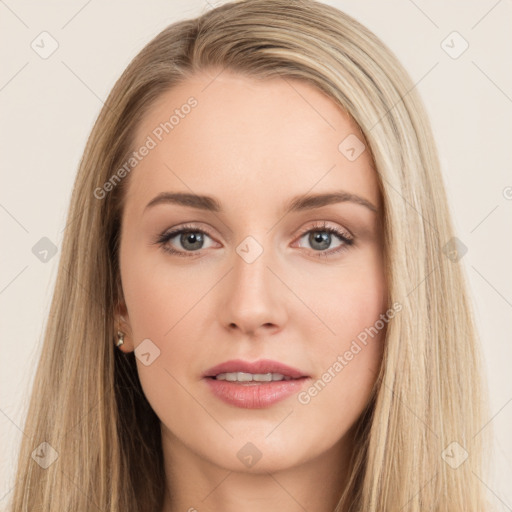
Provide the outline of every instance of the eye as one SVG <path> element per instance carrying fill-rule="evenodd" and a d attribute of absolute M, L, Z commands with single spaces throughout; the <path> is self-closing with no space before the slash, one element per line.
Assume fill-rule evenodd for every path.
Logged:
<path fill-rule="evenodd" d="M 191 252 L 199 251 L 210 247 L 204 245 L 205 241 L 205 237 L 210 238 L 209 234 L 205 231 L 198 228 L 192 225 L 186 225 L 177 229 L 165 232 L 160 235 L 155 242 L 155 243 L 159 245 L 167 252 L 180 256 L 195 256 Z M 177 249 L 169 243 L 174 239 L 176 239 L 175 243 L 182 247 Z"/>
<path fill-rule="evenodd" d="M 316 252 L 315 256 L 326 257 L 337 254 L 347 249 L 354 244 L 354 239 L 349 233 L 338 228 L 329 226 L 324 222 L 320 225 L 317 225 L 303 232 L 299 240 L 306 239 L 306 241 L 312 248 Z M 334 249 L 327 251 L 332 244 L 333 239 L 333 235 L 338 239 L 339 243 Z"/>
<path fill-rule="evenodd" d="M 160 246 L 165 251 L 173 255 L 189 257 L 194 256 L 194 252 L 199 252 L 212 246 L 210 245 L 205 246 L 205 237 L 211 239 L 207 231 L 200 229 L 193 225 L 184 225 L 179 228 L 164 232 L 158 236 L 154 243 Z M 316 225 L 301 234 L 299 241 L 305 238 L 312 248 L 315 256 L 324 257 L 332 256 L 346 250 L 355 243 L 351 234 L 338 228 L 329 226 L 325 222 L 320 225 Z M 333 236 L 338 239 L 339 243 L 334 249 L 328 250 L 333 241 Z"/>

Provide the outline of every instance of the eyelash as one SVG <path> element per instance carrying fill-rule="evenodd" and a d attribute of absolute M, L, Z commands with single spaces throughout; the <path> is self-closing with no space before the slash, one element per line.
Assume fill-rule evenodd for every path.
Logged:
<path fill-rule="evenodd" d="M 193 225 L 187 224 L 177 229 L 161 233 L 154 242 L 161 247 L 164 251 L 176 256 L 185 257 L 193 257 L 196 253 L 200 253 L 202 250 L 194 251 L 178 251 L 166 244 L 173 238 L 184 233 L 201 233 L 207 235 L 212 238 L 208 232 Z M 354 243 L 354 239 L 348 236 L 347 233 L 333 227 L 328 226 L 325 222 L 323 224 L 314 226 L 304 231 L 299 235 L 298 239 L 311 232 L 325 232 L 336 236 L 344 243 L 334 250 L 318 251 L 313 251 L 317 257 L 330 257 L 349 249 Z"/>

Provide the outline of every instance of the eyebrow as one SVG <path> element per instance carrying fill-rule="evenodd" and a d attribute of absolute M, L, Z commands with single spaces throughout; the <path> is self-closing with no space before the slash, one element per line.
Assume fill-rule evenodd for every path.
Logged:
<path fill-rule="evenodd" d="M 285 206 L 285 212 L 288 213 L 314 209 L 337 203 L 348 202 L 354 203 L 365 207 L 375 213 L 379 213 L 377 207 L 367 200 L 355 194 L 341 190 L 336 192 L 305 195 L 298 196 L 291 199 Z M 223 213 L 221 203 L 215 198 L 211 196 L 179 192 L 162 192 L 150 201 L 145 207 L 144 212 L 148 209 L 160 204 L 174 204 L 202 210 Z"/>

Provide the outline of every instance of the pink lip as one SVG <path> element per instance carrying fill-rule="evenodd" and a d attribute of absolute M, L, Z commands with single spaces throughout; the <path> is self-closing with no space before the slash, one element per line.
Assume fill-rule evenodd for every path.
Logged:
<path fill-rule="evenodd" d="M 226 403 L 243 408 L 256 409 L 268 407 L 277 402 L 282 400 L 299 391 L 310 378 L 299 370 L 275 361 L 267 360 L 261 360 L 251 363 L 240 360 L 231 360 L 211 368 L 204 373 L 203 377 L 213 394 Z M 213 377 L 221 373 L 231 373 L 233 372 L 262 373 L 279 373 L 293 379 L 289 380 L 254 383 L 240 383 L 221 380 L 217 380 Z"/>
<path fill-rule="evenodd" d="M 273 373 L 277 373 L 294 378 L 308 377 L 304 373 L 297 369 L 272 360 L 263 359 L 255 362 L 249 362 L 241 360 L 230 360 L 215 366 L 207 370 L 203 375 L 203 377 L 213 377 L 221 373 L 243 372 L 256 374 Z"/>

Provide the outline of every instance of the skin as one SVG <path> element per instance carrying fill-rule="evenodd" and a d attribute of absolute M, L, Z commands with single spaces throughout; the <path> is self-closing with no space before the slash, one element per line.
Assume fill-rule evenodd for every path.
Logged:
<path fill-rule="evenodd" d="M 317 381 L 365 328 L 372 326 L 387 309 L 382 250 L 381 200 L 369 150 L 351 162 L 337 148 L 349 133 L 363 138 L 356 124 L 324 94 L 308 84 L 295 80 L 272 79 L 261 82 L 227 71 L 203 71 L 160 97 L 139 123 L 134 145 L 139 148 L 155 128 L 193 95 L 199 103 L 130 173 L 122 224 L 120 263 L 124 302 L 119 308 L 119 324 L 126 334 L 122 351 L 131 352 L 147 337 L 161 352 L 148 367 L 136 358 L 143 391 L 161 422 L 168 491 L 163 512 L 193 511 L 333 511 L 345 483 L 347 463 L 352 451 L 353 426 L 369 400 L 381 360 L 385 329 L 381 330 L 308 404 L 299 403 L 297 394 L 264 409 L 243 409 L 222 402 L 212 394 L 201 376 L 206 369 L 230 359 L 274 359 L 299 369 Z M 340 190 L 356 194 L 374 204 L 377 212 L 353 202 L 342 202 L 304 211 L 283 213 L 284 204 L 292 197 Z M 225 211 L 216 213 L 174 204 L 160 204 L 144 211 L 147 204 L 163 191 L 202 194 L 216 197 Z M 161 234 L 187 223 L 208 231 L 202 242 L 184 247 L 178 234 L 166 244 L 190 257 L 171 255 L 153 241 Z M 353 236 L 355 243 L 337 254 L 320 258 L 317 254 L 335 250 L 345 243 L 333 234 L 325 246 L 307 237 L 322 229 L 323 222 Z M 249 234 L 264 250 L 250 265 L 235 250 Z M 262 458 L 250 468 L 243 464 L 236 455 L 248 441 L 257 447 Z"/>

